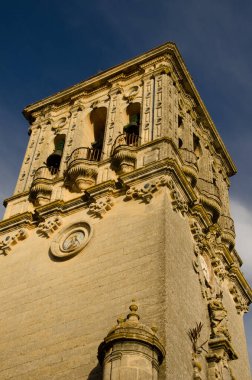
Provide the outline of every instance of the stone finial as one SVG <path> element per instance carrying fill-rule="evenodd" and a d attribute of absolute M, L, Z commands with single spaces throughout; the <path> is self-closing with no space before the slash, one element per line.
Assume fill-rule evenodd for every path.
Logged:
<path fill-rule="evenodd" d="M 138 322 L 140 318 L 140 317 L 137 313 L 138 307 L 136 303 L 135 299 L 132 299 L 132 302 L 130 306 L 129 305 L 130 312 L 127 316 L 127 320 L 131 322 L 135 322 L 139 323 Z"/>
<path fill-rule="evenodd" d="M 122 375 L 132 379 L 143 378 L 146 380 L 154 380 L 158 378 L 158 371 L 165 355 L 165 349 L 156 333 L 157 329 L 154 327 L 150 328 L 139 321 L 138 306 L 134 298 L 129 307 L 130 311 L 126 318 L 120 316 L 117 320 L 117 325 L 111 329 L 98 348 L 98 358 L 100 363 L 103 367 L 103 380 L 111 378 L 118 378 Z M 134 358 L 134 364 L 132 364 L 132 358 Z"/>

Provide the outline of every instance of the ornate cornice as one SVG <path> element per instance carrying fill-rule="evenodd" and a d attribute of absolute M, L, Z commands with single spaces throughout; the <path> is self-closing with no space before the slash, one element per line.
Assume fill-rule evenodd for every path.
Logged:
<path fill-rule="evenodd" d="M 11 217 L 0 222 L 0 233 L 1 235 L 7 232 L 14 230 L 18 228 L 32 228 L 33 222 L 33 214 L 30 212 L 26 212 L 24 213 L 15 215 Z"/>

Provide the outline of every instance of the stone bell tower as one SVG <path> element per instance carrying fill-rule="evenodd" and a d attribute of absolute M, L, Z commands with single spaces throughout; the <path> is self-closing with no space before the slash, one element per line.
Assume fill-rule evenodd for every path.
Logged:
<path fill-rule="evenodd" d="M 229 177 L 235 174 L 236 169 L 194 85 L 181 56 L 173 42 L 161 46 L 25 108 L 24 115 L 30 124 L 30 138 L 14 194 L 5 201 L 6 213 L 0 225 L 1 324 L 0 379 L 28 379 L 147 380 L 208 380 L 251 380 L 242 318 L 252 299 L 252 292 L 240 269 L 242 262 L 235 248 L 235 233 L 229 207 Z"/>

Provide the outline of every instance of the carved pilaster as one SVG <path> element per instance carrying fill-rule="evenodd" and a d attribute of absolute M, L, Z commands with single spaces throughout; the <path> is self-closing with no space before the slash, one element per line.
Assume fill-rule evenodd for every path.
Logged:
<path fill-rule="evenodd" d="M 78 135 L 78 131 L 80 128 L 80 120 L 83 115 L 84 106 L 82 101 L 79 100 L 78 99 L 70 109 L 69 126 L 68 132 L 66 138 L 63 155 L 62 158 L 62 162 L 66 163 L 70 156 L 72 151 L 80 146 L 80 136 Z"/>
<path fill-rule="evenodd" d="M 38 167 L 37 161 L 39 157 L 38 147 L 41 142 L 43 132 L 41 126 L 36 123 L 30 129 L 31 133 L 27 149 L 21 168 L 19 176 L 14 193 L 15 194 L 27 191 L 29 189 L 34 171 Z"/>
<path fill-rule="evenodd" d="M 109 95 L 110 99 L 109 103 L 107 121 L 107 125 L 105 137 L 105 157 L 109 157 L 111 152 L 112 145 L 118 131 L 117 130 L 118 126 L 116 124 L 116 117 L 118 110 L 118 103 L 120 102 L 119 97 L 122 98 L 122 96 L 120 93 L 120 89 L 118 89 L 116 85 L 110 91 Z"/>
<path fill-rule="evenodd" d="M 166 106 L 167 102 L 167 74 L 163 73 L 156 76 L 155 77 L 155 92 L 154 97 L 155 95 L 154 114 L 154 120 L 153 139 L 160 138 L 160 137 L 165 135 L 164 132 L 165 127 L 167 124 L 167 115 L 165 111 Z"/>
<path fill-rule="evenodd" d="M 147 74 L 143 76 L 143 95 L 142 128 L 142 142 L 145 143 L 152 141 L 153 137 L 153 116 L 152 116 L 154 111 L 153 107 L 154 95 L 154 78 L 149 74 Z"/>

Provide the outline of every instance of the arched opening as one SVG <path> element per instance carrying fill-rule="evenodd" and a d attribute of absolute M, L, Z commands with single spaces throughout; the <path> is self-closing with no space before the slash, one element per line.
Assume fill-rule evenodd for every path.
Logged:
<path fill-rule="evenodd" d="M 193 146 L 194 152 L 197 158 L 199 159 L 202 155 L 202 149 L 201 149 L 199 137 L 197 135 L 193 134 Z"/>
<path fill-rule="evenodd" d="M 178 115 L 178 128 L 182 127 L 183 125 L 183 117 L 180 115 Z"/>
<path fill-rule="evenodd" d="M 63 134 L 57 134 L 54 140 L 54 150 L 52 154 L 47 158 L 46 165 L 52 174 L 56 174 L 58 172 L 60 165 L 63 153 L 65 142 L 65 137 L 67 137 Z"/>
<path fill-rule="evenodd" d="M 91 145 L 93 149 L 96 149 L 102 151 L 104 139 L 105 129 L 107 114 L 107 108 L 105 107 L 102 107 L 98 108 L 94 108 L 90 114 L 90 121 L 93 128 L 93 141 L 91 141 Z"/>
<path fill-rule="evenodd" d="M 140 110 L 141 108 L 140 103 L 136 102 L 137 103 L 132 103 L 127 107 L 126 112 L 128 116 L 129 123 L 128 124 L 124 126 L 123 131 L 128 134 L 133 134 L 137 136 L 139 136 L 140 120 Z"/>
<path fill-rule="evenodd" d="M 178 147 L 181 148 L 182 148 L 183 144 L 183 142 L 181 138 L 179 138 L 178 141 Z"/>

